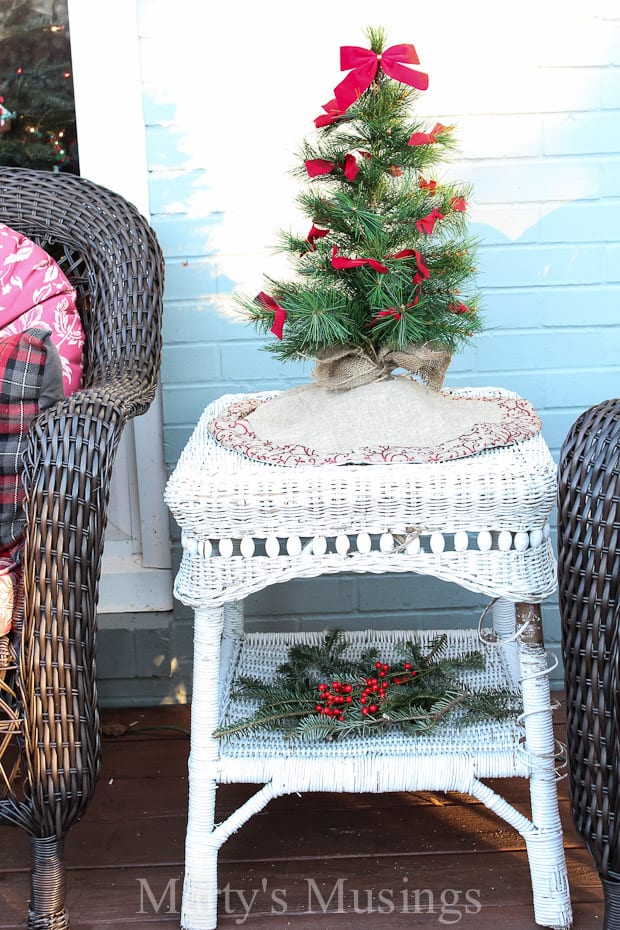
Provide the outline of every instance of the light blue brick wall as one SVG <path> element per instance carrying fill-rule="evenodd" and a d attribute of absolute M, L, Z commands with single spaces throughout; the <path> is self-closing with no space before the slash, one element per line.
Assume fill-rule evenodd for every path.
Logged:
<path fill-rule="evenodd" d="M 536 28 L 519 34 L 528 38 L 518 49 L 488 50 L 488 31 L 472 26 L 491 14 L 503 37 L 520 28 L 519 13 L 500 6 L 495 14 L 483 0 L 472 0 L 461 15 L 448 0 L 438 0 L 431 18 L 393 13 L 386 24 L 392 41 L 413 41 L 432 78 L 424 105 L 429 117 L 456 124 L 461 150 L 450 171 L 473 185 L 472 230 L 480 239 L 479 280 L 483 292 L 487 331 L 451 364 L 448 385 L 501 385 L 527 396 L 541 412 L 546 438 L 555 456 L 570 425 L 584 408 L 617 393 L 620 368 L 620 6 L 601 0 L 583 6 L 553 1 L 537 9 Z M 189 43 L 188 24 L 172 23 L 166 3 L 145 0 L 141 8 L 144 90 L 152 218 L 167 259 L 167 281 L 162 372 L 167 466 L 172 469 L 203 407 L 221 393 L 286 388 L 307 379 L 309 366 L 275 363 L 253 330 L 228 321 L 212 310 L 213 299 L 230 293 L 236 283 L 219 236 L 232 214 L 247 211 L 247 225 L 273 228 L 273 240 L 282 223 L 280 216 L 260 214 L 249 193 L 245 205 L 232 202 L 233 178 L 214 175 L 210 153 L 245 146 L 248 173 L 279 121 L 288 120 L 296 131 L 285 160 L 292 166 L 294 149 L 316 113 L 304 110 L 304 84 L 310 84 L 316 111 L 337 79 L 337 45 L 361 40 L 361 26 L 322 23 L 325 75 L 319 82 L 313 58 L 316 37 L 307 21 L 288 22 L 287 44 L 265 25 L 255 37 L 261 51 L 246 65 L 251 75 L 239 100 L 212 60 L 207 42 L 202 61 L 194 49 L 167 61 L 172 42 Z M 263 624 L 289 622 L 296 626 L 333 623 L 343 626 L 421 622 L 472 624 L 481 610 L 482 599 L 432 580 L 343 576 L 277 586 L 250 599 L 248 612 Z M 233 42 L 238 25 L 231 13 L 210 10 L 216 44 Z M 278 108 L 283 89 L 271 57 L 278 53 L 283 74 L 295 72 L 295 92 L 302 102 Z M 268 167 L 253 181 L 257 197 L 268 186 L 275 194 L 286 181 L 279 167 Z M 557 650 L 559 635 L 558 607 L 552 598 L 545 608 L 546 635 L 552 649 Z M 443 47 L 446 41 L 462 51 L 475 73 L 454 71 Z M 202 89 L 193 121 L 181 118 L 185 94 L 199 83 Z M 361 3 L 360 23 L 376 21 L 370 3 Z M 254 110 L 262 110 L 264 133 L 252 132 Z M 189 624 L 190 611 L 177 605 L 175 624 Z M 224 123 L 210 120 L 216 104 L 225 115 Z M 219 97 L 228 94 L 230 108 L 222 111 Z M 178 537 L 173 526 L 173 545 L 178 559 Z M 442 21 L 441 42 L 434 23 Z"/>

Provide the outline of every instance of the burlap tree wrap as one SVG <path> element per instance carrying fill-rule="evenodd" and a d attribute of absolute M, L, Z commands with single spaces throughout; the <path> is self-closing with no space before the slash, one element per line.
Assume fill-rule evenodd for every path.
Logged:
<path fill-rule="evenodd" d="M 420 377 L 424 384 L 436 391 L 441 390 L 446 372 L 451 360 L 451 353 L 442 346 L 427 343 L 418 345 L 411 345 L 401 350 L 383 347 L 373 356 L 359 347 L 343 345 L 335 346 L 320 353 L 317 357 L 317 364 L 312 373 L 315 383 L 329 392 L 341 392 L 377 382 L 391 380 L 393 369 L 403 369 Z"/>

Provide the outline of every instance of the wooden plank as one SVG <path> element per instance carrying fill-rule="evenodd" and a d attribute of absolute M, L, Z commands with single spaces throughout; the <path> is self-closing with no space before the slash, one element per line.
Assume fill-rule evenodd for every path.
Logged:
<path fill-rule="evenodd" d="M 100 714 L 101 722 L 103 729 L 115 723 L 127 726 L 130 733 L 140 731 L 141 736 L 145 736 L 144 727 L 157 727 L 157 731 L 151 731 L 161 735 L 164 731 L 158 728 L 165 727 L 178 727 L 188 732 L 190 727 L 191 711 L 190 705 L 159 705 L 131 708 L 102 708 Z"/>
<path fill-rule="evenodd" d="M 467 855 L 492 848 L 500 851 L 525 849 L 524 842 L 520 834 L 483 806 L 464 803 L 442 806 L 383 805 L 381 797 L 377 797 L 375 807 L 360 811 L 347 803 L 354 795 L 341 796 L 341 807 L 337 810 L 300 804 L 296 817 L 290 817 L 290 810 L 277 799 L 250 820 L 223 845 L 220 861 L 245 862 L 331 858 L 342 862 L 349 857 L 368 855 L 379 841 L 382 853 L 396 855 L 429 855 L 460 852 Z M 87 816 L 72 828 L 65 840 L 66 866 L 74 868 L 171 864 L 183 864 L 186 822 L 185 814 L 161 814 L 157 809 L 94 822 Z M 580 848 L 583 844 L 572 828 L 572 822 L 566 802 L 562 802 L 561 813 L 565 828 L 565 847 Z M 28 868 L 29 852 L 26 843 L 13 845 L 10 868 Z"/>
<path fill-rule="evenodd" d="M 480 927 L 484 914 L 493 913 L 495 921 L 518 930 L 534 926 L 529 871 L 524 853 L 488 851 L 469 856 L 451 855 L 429 857 L 376 855 L 369 854 L 350 862 L 351 869 L 344 875 L 340 864 L 325 859 L 311 864 L 295 862 L 279 863 L 276 869 L 269 861 L 254 865 L 222 863 L 219 876 L 221 921 L 232 926 L 267 926 L 256 921 L 270 919 L 274 926 L 301 928 L 296 919 L 328 919 L 331 930 L 333 918 L 356 917 L 371 916 L 373 926 L 411 927 L 413 919 L 428 919 L 430 912 L 436 919 L 450 907 L 460 910 L 459 927 L 470 930 Z M 68 903 L 74 926 L 110 924 L 114 926 L 146 919 L 177 915 L 181 905 L 182 871 L 168 867 L 153 868 L 72 870 L 68 877 Z M 569 852 L 570 871 L 574 881 L 573 895 L 577 905 L 596 905 L 590 912 L 600 914 L 600 884 L 582 850 Z M 28 876 L 18 872 L 9 883 L 0 880 L 0 928 L 16 927 L 23 919 L 28 892 Z"/>

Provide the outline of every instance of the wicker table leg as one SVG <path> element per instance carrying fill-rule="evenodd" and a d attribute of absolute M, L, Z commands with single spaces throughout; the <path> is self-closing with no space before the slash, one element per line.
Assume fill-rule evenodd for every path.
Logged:
<path fill-rule="evenodd" d="M 220 673 L 219 677 L 220 685 L 220 698 L 226 691 L 234 654 L 238 643 L 244 632 L 244 602 L 240 600 L 224 604 L 223 627 L 220 656 Z"/>
<path fill-rule="evenodd" d="M 555 762 L 556 752 L 547 659 L 544 647 L 540 604 L 517 603 L 516 608 L 517 625 L 520 630 L 520 659 L 523 705 L 522 720 L 525 732 L 525 750 L 530 760 L 531 769 L 529 778 L 532 820 L 535 830 L 524 836 L 531 874 L 536 922 L 545 926 L 567 928 L 573 926 L 562 830 L 558 806 Z"/>
<path fill-rule="evenodd" d="M 217 863 L 219 844 L 213 835 L 215 807 L 218 742 L 212 735 L 218 724 L 218 700 L 221 641 L 224 624 L 224 608 L 196 609 L 194 623 L 194 666 L 191 723 L 191 745 L 189 763 L 189 808 L 186 841 L 185 870 L 181 919 L 181 925 L 184 930 L 213 930 L 217 923 Z"/>

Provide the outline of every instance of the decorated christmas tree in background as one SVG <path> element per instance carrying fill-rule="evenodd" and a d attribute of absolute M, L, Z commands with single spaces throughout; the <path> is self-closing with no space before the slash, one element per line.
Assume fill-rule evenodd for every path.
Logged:
<path fill-rule="evenodd" d="M 4 0 L 0 13 L 0 165 L 79 172 L 71 56 L 68 26 L 67 0 Z"/>
<path fill-rule="evenodd" d="M 420 63 L 412 44 L 387 47 L 383 28 L 370 28 L 367 33 L 371 49 L 346 46 L 341 49 L 341 70 L 349 72 L 315 121 L 317 132 L 303 143 L 295 173 L 303 183 L 296 202 L 309 220 L 309 230 L 300 236 L 283 232 L 280 247 L 289 253 L 296 274 L 289 280 L 266 279 L 265 289 L 257 296 L 237 298 L 259 330 L 277 337 L 265 347 L 280 359 L 316 357 L 327 372 L 344 356 L 354 356 L 382 369 L 408 368 L 434 387 L 439 387 L 449 360 L 481 327 L 478 296 L 473 285 L 475 270 L 475 241 L 468 235 L 466 214 L 469 189 L 462 184 L 441 180 L 437 170 L 454 149 L 452 126 L 427 126 L 412 112 L 416 98 L 428 85 L 428 75 L 410 66 Z M 355 379 L 335 390 L 364 383 Z"/>

